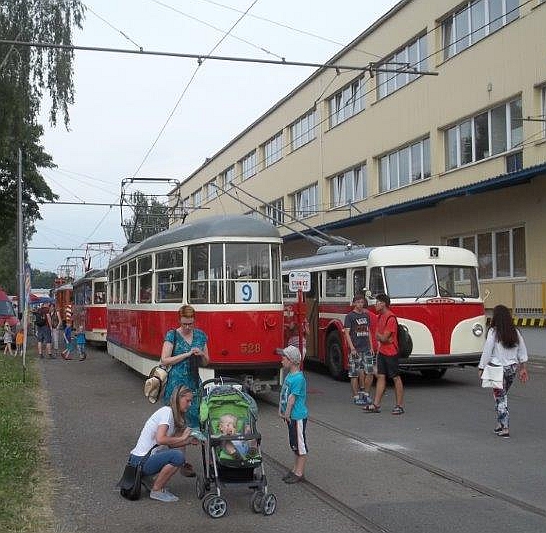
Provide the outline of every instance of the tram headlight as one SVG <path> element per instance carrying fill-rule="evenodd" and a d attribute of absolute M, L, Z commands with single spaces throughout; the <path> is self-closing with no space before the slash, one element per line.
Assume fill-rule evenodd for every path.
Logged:
<path fill-rule="evenodd" d="M 472 333 L 477 337 L 479 337 L 483 335 L 484 330 L 482 325 L 480 324 L 475 324 L 472 329 Z"/>

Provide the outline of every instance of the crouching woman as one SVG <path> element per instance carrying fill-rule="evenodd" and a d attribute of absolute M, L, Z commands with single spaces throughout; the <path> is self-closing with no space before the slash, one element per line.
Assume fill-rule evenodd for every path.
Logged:
<path fill-rule="evenodd" d="M 185 415 L 191 405 L 193 394 L 189 387 L 179 386 L 173 392 L 170 399 L 170 404 L 159 409 L 147 420 L 141 432 L 136 445 L 131 452 L 129 461 L 131 465 L 136 466 L 142 462 L 142 472 L 144 476 L 151 476 L 156 475 L 150 494 L 150 498 L 164 502 L 176 502 L 179 498 L 167 490 L 166 486 L 170 479 L 185 463 L 185 446 L 189 444 L 198 444 L 197 440 L 190 436 L 191 428 L 186 426 Z M 151 454 L 146 458 L 149 451 L 156 445 Z"/>

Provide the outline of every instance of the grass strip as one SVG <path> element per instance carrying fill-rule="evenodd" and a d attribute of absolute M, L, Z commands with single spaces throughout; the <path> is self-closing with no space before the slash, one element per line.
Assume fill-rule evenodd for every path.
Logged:
<path fill-rule="evenodd" d="M 47 516 L 51 515 L 49 499 L 43 496 L 49 492 L 46 488 L 49 482 L 48 465 L 44 443 L 46 427 L 46 421 L 42 406 L 36 406 L 40 395 L 39 378 L 34 357 L 27 357 L 27 370 L 24 383 L 21 358 L 16 358 L 0 355 L 0 532 L 34 532 L 47 530 L 51 526 Z"/>

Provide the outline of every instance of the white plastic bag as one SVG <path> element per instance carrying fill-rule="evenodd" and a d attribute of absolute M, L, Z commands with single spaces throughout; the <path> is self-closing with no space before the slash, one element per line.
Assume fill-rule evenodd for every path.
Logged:
<path fill-rule="evenodd" d="M 487 365 L 484 369 L 481 377 L 482 383 L 482 388 L 492 388 L 503 389 L 503 366 L 495 366 Z"/>

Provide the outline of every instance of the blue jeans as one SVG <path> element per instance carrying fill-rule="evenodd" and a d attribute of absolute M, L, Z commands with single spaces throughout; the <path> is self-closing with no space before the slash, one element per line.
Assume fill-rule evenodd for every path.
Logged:
<path fill-rule="evenodd" d="M 161 471 L 163 467 L 169 464 L 180 467 L 185 463 L 185 456 L 181 449 L 169 449 L 165 450 L 162 450 L 149 456 L 149 457 L 145 462 L 142 469 L 142 473 L 147 476 L 156 474 Z M 129 460 L 129 464 L 136 466 L 143 460 L 143 456 L 138 456 L 131 454 Z"/>

